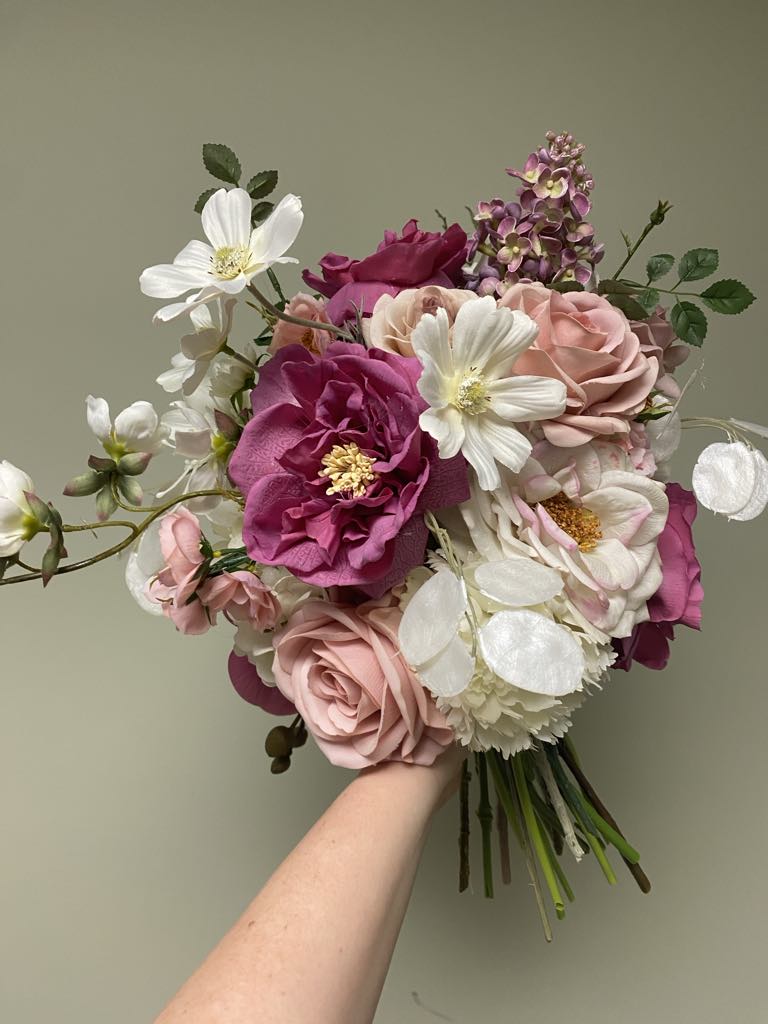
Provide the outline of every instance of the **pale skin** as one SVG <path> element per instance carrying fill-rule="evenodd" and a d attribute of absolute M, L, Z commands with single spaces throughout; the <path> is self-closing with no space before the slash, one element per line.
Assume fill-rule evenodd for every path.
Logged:
<path fill-rule="evenodd" d="M 157 1018 L 155 1024 L 366 1024 L 372 1022 L 406 910 L 423 846 L 435 811 L 457 787 L 462 753 L 452 747 L 431 768 L 390 762 L 364 771 L 352 781 L 275 872 L 238 921 Z"/>

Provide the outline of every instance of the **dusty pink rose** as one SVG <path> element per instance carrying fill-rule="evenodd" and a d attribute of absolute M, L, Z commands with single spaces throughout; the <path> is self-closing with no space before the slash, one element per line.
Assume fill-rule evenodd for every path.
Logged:
<path fill-rule="evenodd" d="M 224 572 L 208 579 L 200 589 L 199 597 L 205 606 L 213 612 L 222 611 L 231 620 L 248 622 L 257 630 L 266 630 L 274 628 L 280 616 L 281 610 L 280 603 L 270 589 L 252 572 L 245 570 L 239 570 L 234 572 Z"/>
<path fill-rule="evenodd" d="M 532 346 L 521 355 L 514 367 L 516 373 L 550 377 L 564 382 L 567 388 L 566 412 L 556 419 L 542 422 L 542 427 L 548 440 L 559 447 L 572 447 L 586 443 L 596 436 L 628 435 L 631 420 L 642 408 L 658 377 L 659 361 L 655 355 L 647 356 L 624 314 L 602 297 L 588 292 L 557 293 L 538 283 L 518 283 L 509 288 L 499 301 L 499 305 L 522 310 L 539 324 L 539 333 Z"/>
<path fill-rule="evenodd" d="M 148 596 L 162 605 L 163 613 L 172 620 L 180 632 L 187 634 L 200 634 L 206 632 L 215 621 L 215 612 L 209 616 L 200 600 L 192 598 L 198 586 L 198 570 L 204 558 L 200 549 L 201 531 L 198 518 L 183 506 L 163 516 L 159 528 L 159 541 L 165 565 L 148 587 Z"/>
<path fill-rule="evenodd" d="M 309 328 L 279 320 L 275 327 L 272 341 L 269 346 L 269 351 L 273 353 L 291 344 L 299 344 L 315 354 L 320 355 L 324 353 L 330 343 L 336 339 L 334 335 L 325 330 Z M 326 313 L 326 303 L 324 299 L 319 299 L 305 293 L 299 292 L 287 304 L 285 312 L 292 316 L 321 323 L 330 323 Z"/>
<path fill-rule="evenodd" d="M 656 382 L 656 388 L 676 400 L 680 395 L 680 388 L 672 375 L 675 369 L 684 363 L 690 353 L 690 348 L 678 338 L 667 318 L 665 309 L 660 305 L 647 321 L 631 321 L 632 330 L 640 340 L 641 351 L 648 357 L 655 357 L 659 365 L 659 376 Z"/>
<path fill-rule="evenodd" d="M 434 315 L 439 307 L 445 309 L 448 316 L 449 325 L 453 324 L 459 308 L 467 301 L 477 297 L 474 292 L 461 289 L 450 289 L 435 285 L 406 289 L 395 296 L 385 293 L 377 300 L 370 320 L 364 322 L 367 339 L 370 345 L 409 357 L 415 356 L 409 337 L 425 313 Z"/>
<path fill-rule="evenodd" d="M 279 689 L 296 707 L 327 759 L 339 766 L 358 770 L 387 760 L 428 765 L 454 740 L 454 734 L 431 697 L 399 653 L 398 630 L 402 615 L 391 595 L 382 600 L 351 607 L 313 599 L 292 615 L 286 626 L 275 638 L 274 673 Z"/>

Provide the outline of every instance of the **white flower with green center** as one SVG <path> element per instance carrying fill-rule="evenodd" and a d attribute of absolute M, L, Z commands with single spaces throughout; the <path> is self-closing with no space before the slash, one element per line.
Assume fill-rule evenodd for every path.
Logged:
<path fill-rule="evenodd" d="M 113 424 L 111 419 L 109 406 L 105 399 L 88 395 L 86 401 L 86 412 L 88 425 L 99 440 L 109 457 L 116 460 L 129 453 L 140 453 L 155 454 L 160 449 L 168 433 L 153 406 L 145 401 L 136 401 L 116 416 Z"/>
<path fill-rule="evenodd" d="M 168 394 L 182 390 L 184 395 L 192 394 L 200 385 L 211 369 L 211 363 L 227 342 L 231 329 L 233 309 L 236 301 L 233 297 L 222 300 L 216 299 L 209 305 L 199 306 L 191 310 L 190 317 L 194 332 L 181 338 L 181 351 L 172 357 L 172 368 L 157 376 L 157 382 Z"/>
<path fill-rule="evenodd" d="M 159 265 L 148 268 L 140 276 L 140 286 L 143 294 L 156 298 L 174 298 L 193 291 L 184 301 L 173 303 L 158 310 L 154 320 L 167 321 L 223 295 L 235 295 L 241 292 L 255 276 L 264 272 L 273 264 L 297 262 L 294 258 L 283 255 L 295 241 L 303 220 L 300 197 L 290 194 L 285 196 L 261 225 L 251 230 L 251 198 L 245 190 L 238 188 L 228 190 L 221 188 L 212 195 L 202 210 L 202 225 L 210 245 L 193 239 L 176 257 L 171 265 Z"/>
<path fill-rule="evenodd" d="M 6 460 L 0 460 L 0 559 L 14 556 L 23 546 L 25 542 L 33 537 L 42 527 L 28 501 L 27 495 L 34 493 L 34 486 L 30 476 Z"/>
<path fill-rule="evenodd" d="M 420 415 L 420 426 L 437 441 L 441 458 L 450 458 L 461 452 L 476 472 L 481 488 L 492 491 L 501 484 L 497 462 L 517 472 L 531 453 L 531 443 L 514 424 L 558 417 L 565 409 L 566 389 L 562 382 L 543 377 L 512 375 L 515 361 L 534 341 L 539 327 L 522 311 L 497 307 L 494 299 L 489 296 L 464 303 L 458 312 L 452 330 L 444 309 L 438 309 L 436 315 L 424 314 L 411 337 L 414 352 L 424 367 L 417 388 L 430 407 Z"/>

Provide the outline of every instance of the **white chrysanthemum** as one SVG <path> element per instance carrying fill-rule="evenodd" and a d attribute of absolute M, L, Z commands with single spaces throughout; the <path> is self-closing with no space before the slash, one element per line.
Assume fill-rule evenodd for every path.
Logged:
<path fill-rule="evenodd" d="M 181 338 L 181 351 L 172 357 L 172 368 L 157 376 L 157 382 L 166 392 L 173 393 L 181 390 L 184 395 L 190 395 L 199 387 L 211 369 L 212 362 L 227 341 L 231 328 L 233 310 L 237 300 L 230 298 L 223 300 L 216 299 L 210 304 L 193 308 L 189 313 L 194 332 Z"/>
<path fill-rule="evenodd" d="M 437 440 L 441 458 L 450 458 L 461 452 L 474 469 L 482 489 L 492 490 L 499 486 L 499 463 L 515 471 L 521 468 L 531 451 L 531 441 L 514 425 L 559 416 L 565 408 L 566 390 L 563 382 L 543 377 L 511 375 L 515 361 L 533 342 L 539 329 L 534 321 L 521 311 L 498 308 L 491 296 L 465 302 L 458 311 L 452 329 L 445 309 L 423 316 L 411 335 L 411 344 L 424 369 L 417 385 L 420 393 L 430 406 L 420 417 L 421 428 Z"/>
<path fill-rule="evenodd" d="M 738 521 L 749 521 L 762 513 L 768 503 L 768 462 L 760 451 L 739 441 L 730 443 L 719 442 L 709 445 L 700 455 L 692 473 L 692 486 L 697 499 L 704 507 Z"/>
<path fill-rule="evenodd" d="M 188 243 L 170 265 L 156 265 L 145 270 L 140 276 L 140 286 L 143 294 L 156 298 L 173 298 L 194 291 L 186 300 L 163 307 L 155 315 L 154 320 L 168 321 L 222 295 L 238 295 L 256 275 L 265 272 L 271 265 L 298 261 L 284 255 L 296 239 L 303 219 L 300 199 L 294 195 L 285 196 L 261 225 L 251 230 L 251 198 L 245 190 L 238 188 L 227 190 L 223 188 L 213 193 L 202 210 L 202 226 L 210 244 L 194 240 Z"/>

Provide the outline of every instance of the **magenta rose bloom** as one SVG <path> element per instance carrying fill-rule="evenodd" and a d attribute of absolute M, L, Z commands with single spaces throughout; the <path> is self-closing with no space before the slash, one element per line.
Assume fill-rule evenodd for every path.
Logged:
<path fill-rule="evenodd" d="M 669 656 L 669 643 L 674 637 L 674 626 L 680 624 L 700 630 L 703 589 L 700 581 L 701 567 L 696 555 L 692 532 L 692 524 L 697 513 L 697 504 L 694 494 L 674 482 L 665 487 L 670 506 L 667 522 L 658 542 L 658 549 L 661 557 L 663 578 L 661 586 L 648 603 L 649 621 L 637 625 L 630 637 L 616 642 L 619 656 L 616 666 L 628 670 L 634 660 L 652 669 L 661 669 L 666 666 Z"/>
<path fill-rule="evenodd" d="M 433 285 L 449 288 L 462 284 L 461 272 L 467 249 L 467 235 L 460 225 L 454 224 L 441 233 L 418 230 L 417 221 L 412 219 L 405 224 L 400 236 L 388 230 L 375 253 L 360 261 L 335 253 L 327 253 L 320 262 L 322 277 L 305 269 L 302 276 L 305 283 L 330 299 L 325 312 L 332 323 L 340 324 L 355 317 L 355 307 L 365 316 L 370 316 L 377 299 L 383 294 L 397 295 L 402 289 Z"/>
<path fill-rule="evenodd" d="M 373 598 L 381 595 L 423 560 L 428 535 L 422 513 L 461 503 L 469 497 L 466 463 L 461 456 L 441 461 L 434 440 L 419 428 L 419 415 L 427 406 L 415 387 L 421 368 L 417 359 L 337 341 L 321 356 L 295 344 L 282 349 L 266 364 L 252 393 L 253 417 L 245 428 L 229 465 L 230 477 L 246 498 L 243 538 L 250 557 L 263 564 L 284 566 L 301 580 L 320 586 L 358 586 Z"/>

